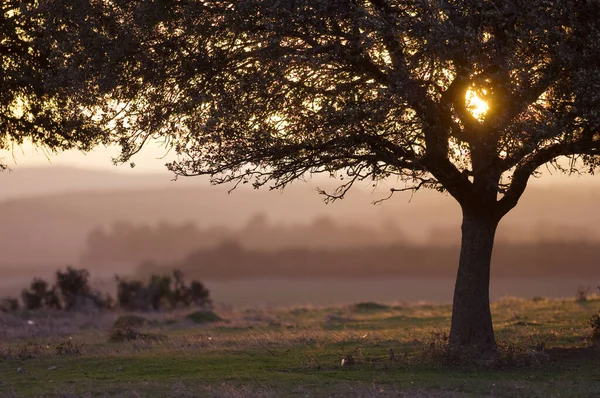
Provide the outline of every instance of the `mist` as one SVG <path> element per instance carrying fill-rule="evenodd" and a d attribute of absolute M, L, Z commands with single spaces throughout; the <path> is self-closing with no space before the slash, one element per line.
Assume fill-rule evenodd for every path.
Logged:
<path fill-rule="evenodd" d="M 186 275 L 205 281 L 217 301 L 237 305 L 337 304 L 361 300 L 450 302 L 452 296 L 460 243 L 460 209 L 450 196 L 428 191 L 397 195 L 379 204 L 372 203 L 387 196 L 387 187 L 363 187 L 350 192 L 345 199 L 326 206 L 315 188 L 334 188 L 333 182 L 325 180 L 293 185 L 283 191 L 255 190 L 241 187 L 228 194 L 228 187 L 211 187 L 203 179 L 182 179 L 175 181 L 161 173 L 132 174 L 61 167 L 19 168 L 13 172 L 0 174 L 0 181 L 5 188 L 1 194 L 0 211 L 3 222 L 0 227 L 0 272 L 4 294 L 16 294 L 34 277 L 48 277 L 67 264 L 88 269 L 97 284 L 110 285 L 115 274 L 145 278 L 152 273 L 181 269 Z M 492 265 L 492 299 L 507 295 L 559 297 L 574 295 L 578 286 L 592 284 L 600 273 L 596 263 L 600 253 L 600 226 L 593 216 L 600 196 L 600 185 L 585 181 L 575 182 L 556 179 L 552 184 L 536 184 L 528 190 L 515 210 L 502 221 L 498 230 Z"/>

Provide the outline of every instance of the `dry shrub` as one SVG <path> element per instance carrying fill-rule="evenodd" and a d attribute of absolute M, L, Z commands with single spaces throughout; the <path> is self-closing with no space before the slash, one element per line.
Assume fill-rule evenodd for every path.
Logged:
<path fill-rule="evenodd" d="M 38 343 L 32 342 L 28 342 L 18 346 L 17 348 L 6 348 L 0 351 L 0 359 L 10 360 L 23 360 L 34 359 L 38 357 L 43 353 L 43 349 Z"/>
<path fill-rule="evenodd" d="M 121 328 L 113 328 L 109 335 L 109 342 L 116 342 L 135 341 L 139 340 L 148 341 L 160 341 L 168 339 L 166 335 L 151 333 L 143 333 L 138 331 L 131 327 L 125 327 Z"/>
<path fill-rule="evenodd" d="M 196 311 L 187 315 L 186 318 L 192 322 L 197 324 L 212 323 L 222 321 L 222 318 L 212 311 L 208 310 L 199 310 L 201 311 Z"/>
<path fill-rule="evenodd" d="M 575 301 L 578 302 L 584 302 L 588 301 L 588 297 L 590 293 L 590 287 L 588 286 L 581 286 L 581 285 L 577 288 Z"/>
<path fill-rule="evenodd" d="M 589 323 L 592 329 L 592 333 L 590 337 L 592 345 L 596 346 L 600 345 L 600 312 L 599 312 L 595 314 L 589 319 Z"/>
<path fill-rule="evenodd" d="M 77 343 L 73 341 L 70 337 L 69 339 L 54 345 L 57 354 L 63 356 L 77 356 L 82 355 L 82 349 L 85 343 Z"/>
<path fill-rule="evenodd" d="M 136 315 L 124 315 L 118 317 L 115 321 L 113 325 L 114 329 L 130 328 L 134 328 L 138 327 L 143 326 L 149 323 L 148 319 L 144 317 Z"/>

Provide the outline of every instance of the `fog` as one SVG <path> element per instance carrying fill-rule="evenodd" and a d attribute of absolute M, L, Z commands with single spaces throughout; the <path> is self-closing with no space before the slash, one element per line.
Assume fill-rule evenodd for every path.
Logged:
<path fill-rule="evenodd" d="M 428 191 L 398 195 L 377 205 L 372 202 L 387 196 L 387 187 L 359 186 L 344 199 L 326 206 L 315 188 L 334 187 L 328 180 L 294 184 L 283 192 L 242 188 L 229 193 L 227 187 L 210 187 L 204 179 L 181 179 L 174 181 L 164 173 L 131 174 L 60 167 L 17 168 L 0 176 L 3 189 L 0 193 L 0 275 L 4 294 L 17 294 L 34 276 L 47 277 L 68 264 L 88 269 L 97 283 L 109 280 L 115 274 L 144 278 L 154 272 L 168 272 L 174 268 L 182 269 L 186 274 L 204 281 L 217 301 L 238 305 L 334 304 L 362 300 L 403 301 L 450 301 L 457 264 L 460 233 L 460 209 L 450 196 Z M 552 177 L 550 183 L 532 184 L 517 207 L 502 221 L 498 232 L 492 266 L 492 298 L 505 295 L 557 297 L 574 294 L 579 284 L 595 285 L 600 273 L 600 225 L 597 213 L 600 185 L 591 179 L 568 179 Z"/>

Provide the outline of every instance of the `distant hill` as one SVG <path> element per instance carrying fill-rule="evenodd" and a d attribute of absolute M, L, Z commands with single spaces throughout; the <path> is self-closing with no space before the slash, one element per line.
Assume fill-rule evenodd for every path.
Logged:
<path fill-rule="evenodd" d="M 288 248 L 269 252 L 246 249 L 233 241 L 213 248 L 195 251 L 181 262 L 167 264 L 143 263 L 136 270 L 137 275 L 145 277 L 154 273 L 164 274 L 173 269 L 180 269 L 189 277 L 204 280 L 231 280 L 253 278 L 323 278 L 354 279 L 407 277 L 450 278 L 455 277 L 459 254 L 458 247 L 430 247 L 406 246 L 398 244 L 375 247 L 355 247 L 343 249 L 320 249 Z M 596 278 L 600 276 L 598 261 L 600 254 L 600 244 L 554 242 L 527 244 L 509 244 L 498 242 L 495 247 L 492 262 L 492 277 L 581 277 Z"/>
<path fill-rule="evenodd" d="M 430 191 L 417 192 L 412 199 L 409 194 L 399 195 L 380 205 L 373 206 L 371 202 L 387 195 L 385 191 L 354 190 L 342 201 L 326 206 L 315 190 L 315 184 L 294 184 L 283 193 L 241 188 L 228 195 L 226 187 L 209 187 L 203 179 L 183 179 L 173 182 L 168 174 L 134 175 L 63 168 L 41 168 L 37 169 L 19 169 L 12 173 L 0 173 L 1 194 L 0 209 L 0 266 L 46 265 L 52 266 L 76 263 L 84 249 L 86 237 L 95 227 L 107 228 L 120 221 L 136 225 L 155 225 L 163 220 L 172 224 L 192 223 L 202 228 L 213 226 L 240 228 L 259 212 L 265 214 L 271 222 L 284 225 L 307 224 L 320 217 L 327 216 L 340 225 L 361 225 L 385 229 L 386 222 L 392 221 L 408 239 L 423 243 L 431 238 L 442 244 L 457 243 L 460 233 L 460 209 L 451 197 Z M 519 241 L 525 239 L 547 238 L 544 234 L 576 240 L 581 239 L 600 240 L 600 226 L 595 217 L 600 199 L 600 185 L 575 185 L 563 186 L 530 187 L 515 210 L 508 215 L 501 225 L 499 235 L 502 239 Z"/>
<path fill-rule="evenodd" d="M 159 174 L 151 174 L 135 172 L 127 173 L 108 172 L 99 170 L 48 166 L 50 167 L 16 168 L 10 171 L 0 172 L 0 200 L 51 195 L 71 192 L 117 190 L 128 190 L 153 187 L 168 186 L 172 177 L 170 173 L 166 172 Z"/>

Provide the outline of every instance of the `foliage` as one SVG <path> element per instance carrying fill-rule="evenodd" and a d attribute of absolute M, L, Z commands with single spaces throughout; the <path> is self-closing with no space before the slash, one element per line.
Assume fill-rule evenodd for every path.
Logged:
<path fill-rule="evenodd" d="M 212 306 L 212 302 L 209 297 L 210 293 L 208 289 L 199 281 L 193 280 L 190 285 L 189 289 L 183 291 L 189 301 L 193 302 L 197 306 L 210 308 Z"/>
<path fill-rule="evenodd" d="M 599 312 L 595 314 L 589 319 L 589 323 L 592 329 L 591 340 L 594 345 L 598 345 L 600 342 L 600 312 Z"/>
<path fill-rule="evenodd" d="M 187 315 L 185 318 L 195 323 L 200 324 L 207 323 L 218 322 L 222 320 L 222 318 L 212 311 L 204 310 L 200 311 L 196 311 Z"/>
<path fill-rule="evenodd" d="M 82 355 L 82 349 L 85 343 L 77 343 L 70 338 L 56 344 L 54 347 L 58 355 L 66 356 L 73 355 L 77 356 Z"/>
<path fill-rule="evenodd" d="M 427 187 L 446 190 L 463 203 L 490 189 L 506 198 L 492 207 L 498 218 L 519 198 L 530 175 L 540 166 L 561 156 L 580 156 L 593 168 L 599 148 L 597 125 L 600 117 L 595 111 L 600 84 L 595 62 L 600 55 L 598 22 L 589 16 L 599 12 L 597 2 L 583 0 L 574 8 L 568 0 L 561 0 L 549 8 L 543 0 L 497 4 L 491 0 L 416 2 L 362 0 L 357 2 L 304 0 L 280 4 L 277 0 L 215 1 L 155 5 L 152 11 L 143 0 L 107 6 L 80 0 L 52 8 L 57 23 L 67 20 L 74 25 L 64 51 L 72 50 L 71 67 L 81 69 L 81 102 L 99 106 L 105 96 L 125 107 L 105 107 L 104 126 L 117 135 L 127 158 L 153 137 L 165 140 L 176 150 L 180 160 L 168 166 L 179 175 L 210 174 L 216 182 L 240 181 L 282 187 L 307 173 L 347 174 L 348 180 L 334 196 L 341 196 L 355 180 L 379 180 L 396 175 L 412 188 Z M 475 115 L 470 110 L 472 94 L 490 103 L 488 113 Z M 79 14 L 89 15 L 84 24 Z M 479 185 L 489 179 L 490 187 Z M 133 85 L 131 76 L 140 77 Z"/>
<path fill-rule="evenodd" d="M 79 85 L 76 78 L 76 72 L 67 68 L 69 54 L 64 52 L 60 43 L 62 27 L 53 25 L 40 2 L 31 0 L 3 0 L 0 5 L 0 35 L 2 39 L 0 46 L 0 59 L 2 74 L 0 81 L 0 124 L 3 134 L 0 140 L 0 150 L 12 150 L 14 146 L 29 142 L 53 152 L 73 148 L 88 150 L 98 143 L 106 142 L 107 136 L 92 121 L 71 95 L 71 89 Z"/>
<path fill-rule="evenodd" d="M 36 310 L 44 308 L 72 310 L 81 309 L 90 303 L 97 308 L 104 309 L 112 308 L 113 304 L 113 298 L 108 294 L 104 294 L 92 290 L 89 284 L 89 271 L 82 269 L 78 270 L 68 266 L 65 272 L 59 271 L 56 272 L 56 285 L 50 288 L 47 282 L 39 278 L 34 278 L 29 289 L 23 289 L 21 296 L 25 308 L 31 310 Z"/>
<path fill-rule="evenodd" d="M 57 286 L 61 293 L 64 306 L 66 310 L 72 310 L 86 305 L 87 301 L 97 308 L 110 308 L 112 305 L 112 298 L 107 294 L 104 295 L 99 292 L 92 291 L 89 282 L 89 272 L 84 269 L 78 269 L 68 266 L 65 272 L 57 271 L 56 274 Z"/>
<path fill-rule="evenodd" d="M 129 310 L 158 310 L 166 308 L 176 308 L 180 306 L 188 307 L 192 305 L 206 308 L 210 308 L 212 303 L 209 297 L 210 293 L 202 283 L 194 280 L 189 287 L 185 284 L 183 274 L 180 270 L 175 270 L 172 277 L 165 275 L 154 274 L 150 276 L 148 283 L 146 284 L 138 280 L 127 280 L 116 276 L 118 305 L 122 308 Z"/>
<path fill-rule="evenodd" d="M 400 183 L 393 191 L 430 188 L 449 192 L 460 204 L 465 218 L 450 337 L 454 345 L 495 345 L 489 302 L 489 273 L 495 230 L 502 217 L 516 206 L 532 175 L 545 163 L 565 172 L 593 172 L 600 163 L 600 76 L 598 69 L 600 50 L 600 3 L 594 0 L 524 1 L 468 0 L 463 1 L 341 0 L 267 0 L 176 2 L 138 0 L 112 3 L 84 0 L 61 2 L 48 0 L 50 17 L 44 19 L 68 67 L 58 71 L 78 71 L 78 86 L 71 96 L 97 116 L 97 121 L 124 149 L 120 160 L 125 161 L 155 138 L 174 150 L 178 160 L 167 165 L 177 176 L 209 175 L 213 183 L 250 183 L 255 187 L 282 188 L 311 174 L 326 174 L 343 180 L 336 191 L 325 193 L 329 199 L 341 199 L 357 181 L 370 181 L 374 186 L 391 177 Z M 477 100 L 488 102 L 488 111 L 473 109 Z"/>
<path fill-rule="evenodd" d="M 56 271 L 56 285 L 51 288 L 45 280 L 38 278 L 34 278 L 29 289 L 23 289 L 21 296 L 25 308 L 29 310 L 50 309 L 81 310 L 91 305 L 98 309 L 113 309 L 118 304 L 124 310 L 151 310 L 174 309 L 181 307 L 187 308 L 193 305 L 205 309 L 210 309 L 212 305 L 209 290 L 199 281 L 193 280 L 189 286 L 185 282 L 182 272 L 177 270 L 173 271 L 173 276 L 153 274 L 146 285 L 140 280 L 128 280 L 116 276 L 117 288 L 117 303 L 113 299 L 109 294 L 93 290 L 89 283 L 89 272 L 84 269 L 78 269 L 68 266 L 65 271 Z M 0 312 L 11 312 L 19 309 L 18 299 L 6 298 L 0 301 Z M 125 323 L 120 326 L 130 326 L 128 322 L 136 323 L 144 318 L 131 315 L 118 318 L 117 323 Z"/>
<path fill-rule="evenodd" d="M 143 302 L 145 298 L 143 296 L 145 292 L 143 282 L 136 280 L 129 281 L 116 276 L 117 288 L 117 300 L 120 307 L 124 309 L 138 309 L 144 305 Z"/>
<path fill-rule="evenodd" d="M 32 282 L 29 289 L 24 289 L 21 295 L 24 307 L 29 310 L 35 310 L 44 308 L 61 309 L 62 305 L 55 287 L 51 289 L 48 288 L 48 283 L 42 279 L 36 277 Z"/>

